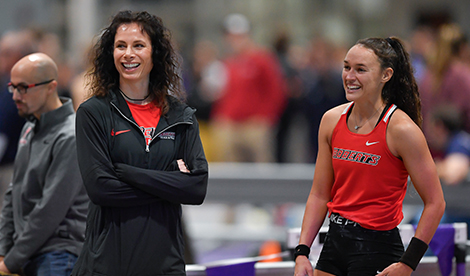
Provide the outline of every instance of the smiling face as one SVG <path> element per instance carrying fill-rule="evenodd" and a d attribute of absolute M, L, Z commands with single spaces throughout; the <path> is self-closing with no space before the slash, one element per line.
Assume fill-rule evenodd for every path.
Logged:
<path fill-rule="evenodd" d="M 378 58 L 372 50 L 360 45 L 354 45 L 348 52 L 344 60 L 344 65 L 342 74 L 343 84 L 346 94 L 347 101 L 355 101 L 363 97 L 367 97 L 373 99 L 380 97 L 382 89 L 385 84 L 391 77 L 394 71 L 390 68 L 383 70 Z"/>
<path fill-rule="evenodd" d="M 120 84 L 126 83 L 147 82 L 149 81 L 149 74 L 153 67 L 152 56 L 152 46 L 150 38 L 147 33 L 145 33 L 137 23 L 130 23 L 128 24 L 123 24 L 117 28 L 114 43 L 114 51 L 113 53 L 115 66 L 120 76 Z"/>

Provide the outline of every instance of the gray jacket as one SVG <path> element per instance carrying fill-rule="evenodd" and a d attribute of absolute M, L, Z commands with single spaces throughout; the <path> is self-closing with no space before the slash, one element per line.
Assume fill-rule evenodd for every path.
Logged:
<path fill-rule="evenodd" d="M 13 179 L 5 195 L 0 221 L 0 256 L 5 256 L 4 261 L 8 269 L 13 272 L 20 270 L 30 258 L 42 253 L 53 251 L 66 251 L 78 255 L 81 250 L 84 239 L 87 209 L 89 200 L 82 181 L 78 166 L 75 135 L 75 115 L 71 101 L 62 99 L 64 103 L 60 108 L 43 114 L 39 120 L 29 120 L 25 123 L 20 137 L 18 151 L 15 159 Z"/>

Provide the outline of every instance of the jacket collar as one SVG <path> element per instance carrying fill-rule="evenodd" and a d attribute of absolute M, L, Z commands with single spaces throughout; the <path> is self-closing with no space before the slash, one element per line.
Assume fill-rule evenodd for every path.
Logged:
<path fill-rule="evenodd" d="M 27 118 L 28 121 L 32 122 L 36 125 L 35 129 L 36 131 L 50 128 L 64 121 L 69 115 L 74 114 L 74 110 L 72 100 L 68 98 L 61 97 L 60 99 L 63 105 L 56 109 L 43 114 L 41 114 L 40 120 L 36 120 L 38 119 L 32 115 Z"/>
<path fill-rule="evenodd" d="M 158 125 L 157 130 L 173 124 L 182 122 L 189 123 L 193 123 L 192 117 L 196 110 L 188 106 L 187 104 L 180 101 L 172 96 L 166 96 L 169 104 L 169 109 L 168 113 L 161 117 L 160 121 Z M 126 101 L 122 95 L 116 91 L 112 90 L 109 94 L 110 102 L 114 104 L 125 116 L 133 120 L 131 112 Z"/>

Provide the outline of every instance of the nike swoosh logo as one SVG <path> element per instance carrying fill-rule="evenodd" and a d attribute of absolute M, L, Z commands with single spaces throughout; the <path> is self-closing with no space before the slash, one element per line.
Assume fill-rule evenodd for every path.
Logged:
<path fill-rule="evenodd" d="M 111 132 L 112 136 L 116 136 L 120 134 L 125 133 L 130 131 L 130 129 L 126 130 L 125 130 L 114 132 L 116 133 L 112 132 L 112 134 Z"/>
<path fill-rule="evenodd" d="M 375 145 L 373 144 L 378 144 L 379 142 L 380 141 L 372 142 L 367 141 L 366 144 L 366 146 Z"/>

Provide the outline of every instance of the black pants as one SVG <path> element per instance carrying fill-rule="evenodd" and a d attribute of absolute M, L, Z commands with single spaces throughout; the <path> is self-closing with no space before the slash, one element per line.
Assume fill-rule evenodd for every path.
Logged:
<path fill-rule="evenodd" d="M 330 218 L 330 226 L 317 264 L 316 269 L 338 276 L 370 276 L 375 275 L 393 263 L 398 262 L 404 251 L 404 249 L 398 228 L 387 231 L 378 231 L 366 229 L 362 227 L 358 224 L 340 217 L 336 213 L 334 219 Z"/>

